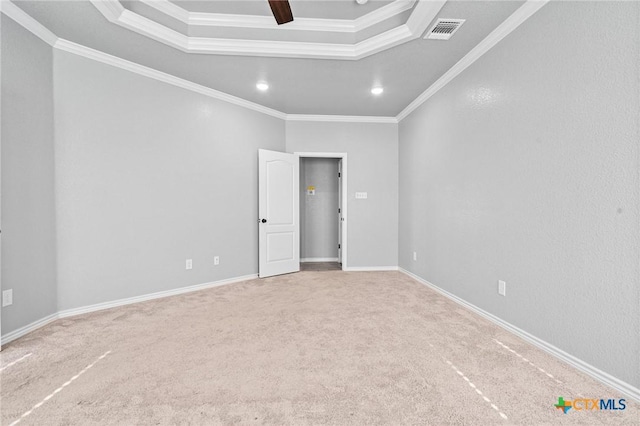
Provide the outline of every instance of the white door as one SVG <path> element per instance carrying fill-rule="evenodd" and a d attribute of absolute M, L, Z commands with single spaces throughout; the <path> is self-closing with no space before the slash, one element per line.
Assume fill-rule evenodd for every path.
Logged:
<path fill-rule="evenodd" d="M 342 159 L 340 159 L 338 163 L 338 224 L 338 263 L 342 264 L 342 219 Z"/>
<path fill-rule="evenodd" d="M 300 271 L 300 264 L 299 195 L 299 159 L 298 155 L 265 150 L 259 150 L 259 274 L 260 278 Z"/>

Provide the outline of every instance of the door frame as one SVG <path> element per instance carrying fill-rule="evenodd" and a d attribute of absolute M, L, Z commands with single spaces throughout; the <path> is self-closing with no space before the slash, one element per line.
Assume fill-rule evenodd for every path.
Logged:
<path fill-rule="evenodd" d="M 342 172 L 340 181 L 342 192 L 341 208 L 342 222 L 342 228 L 341 241 L 339 241 L 342 252 L 342 270 L 347 270 L 348 258 L 347 230 L 348 228 L 348 208 L 347 204 L 348 198 L 347 194 L 348 180 L 347 153 L 323 152 L 293 152 L 301 158 L 319 158 L 338 159 L 342 160 Z"/>

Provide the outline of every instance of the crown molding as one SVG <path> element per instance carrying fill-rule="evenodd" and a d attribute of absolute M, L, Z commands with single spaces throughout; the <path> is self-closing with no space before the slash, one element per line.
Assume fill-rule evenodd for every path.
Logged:
<path fill-rule="evenodd" d="M 549 2 L 549 0 L 528 0 L 501 24 L 451 68 L 446 72 L 428 88 L 398 114 L 396 118 L 399 122 L 404 119 L 467 68 L 482 56 L 514 30 Z"/>
<path fill-rule="evenodd" d="M 91 0 L 91 3 L 108 19 L 114 23 L 125 10 L 126 10 L 118 0 Z"/>
<path fill-rule="evenodd" d="M 281 41 L 229 39 L 197 37 L 190 37 L 124 8 L 118 0 L 91 0 L 92 4 L 111 22 L 185 52 L 249 56 L 285 57 L 345 60 L 357 60 L 420 37 L 426 28 L 443 6 L 446 0 L 430 1 L 418 1 L 407 23 L 385 32 L 374 36 L 355 44 L 320 43 Z M 394 6 L 396 11 L 413 4 L 413 0 L 402 0 L 400 6 Z M 176 5 L 167 7 L 174 11 Z M 146 3 L 152 5 L 152 1 Z"/>
<path fill-rule="evenodd" d="M 354 33 L 378 24 L 397 15 L 413 8 L 417 0 L 396 0 L 396 1 L 373 11 L 356 19 L 354 23 L 355 29 Z"/>
<path fill-rule="evenodd" d="M 336 122 L 359 123 L 373 123 L 394 124 L 399 123 L 395 117 L 373 116 L 357 116 L 335 115 L 315 115 L 293 114 L 286 114 L 286 121 L 322 122 Z"/>
<path fill-rule="evenodd" d="M 0 12 L 4 14 L 54 48 L 78 55 L 123 69 L 207 96 L 221 100 L 288 121 L 358 122 L 367 123 L 399 123 L 493 47 L 550 1 L 551 0 L 529 0 L 517 10 L 458 62 L 395 117 L 324 115 L 311 115 L 289 114 L 231 95 L 192 82 L 172 75 L 59 38 L 49 30 L 10 1 L 0 0 Z M 386 37 L 385 42 L 393 42 L 408 36 L 406 30 L 400 27 L 378 36 Z M 128 19 L 127 9 L 110 6 L 101 6 L 108 16 Z M 376 41 L 373 46 L 361 46 L 362 52 L 375 48 Z M 92 3 L 113 3 L 114 0 L 102 1 L 92 0 Z M 416 8 L 424 3 L 438 3 L 442 7 L 442 2 L 419 2 Z M 430 13 L 437 14 L 440 9 L 433 8 Z M 265 50 L 269 47 L 267 42 L 261 47 Z M 238 45 L 226 46 L 230 49 L 238 48 Z M 192 38 L 190 42 L 197 44 L 198 40 Z M 249 51 L 252 47 L 249 43 L 245 48 Z M 217 48 L 225 48 L 222 44 Z M 348 50 L 342 53 L 347 54 Z"/>
<path fill-rule="evenodd" d="M 355 55 L 353 59 L 357 60 L 396 46 L 420 37 L 420 34 L 415 34 L 411 32 L 408 26 L 405 24 L 369 38 L 360 42 L 355 45 Z"/>
<path fill-rule="evenodd" d="M 156 10 L 182 22 L 186 24 L 190 24 L 190 19 L 193 13 L 188 11 L 174 3 L 170 1 L 166 0 L 140 0 L 140 2 Z"/>
<path fill-rule="evenodd" d="M 0 11 L 4 14 L 39 38 L 46 43 L 52 46 L 56 43 L 58 37 L 36 20 L 29 15 L 16 5 L 10 1 L 0 0 Z"/>
<path fill-rule="evenodd" d="M 182 49 L 194 53 L 207 53 L 248 56 L 284 57 L 295 58 L 356 60 L 355 45 L 339 44 L 312 43 L 277 41 L 255 40 L 219 39 L 189 37 L 187 47 Z"/>
<path fill-rule="evenodd" d="M 307 31 L 338 32 L 355 33 L 380 23 L 412 8 L 416 0 L 398 0 L 353 20 L 335 19 L 298 18 L 284 26 L 278 26 L 271 16 L 225 14 L 218 13 L 190 12 L 176 4 L 166 0 L 139 0 L 143 3 L 168 16 L 178 20 L 187 25 L 231 27 L 257 29 L 269 29 Z"/>
<path fill-rule="evenodd" d="M 62 39 L 58 39 L 54 46 L 54 48 L 122 69 L 204 95 L 262 113 L 281 119 L 286 119 L 286 114 L 271 108 L 207 87 L 198 84 L 124 59 Z"/>
<path fill-rule="evenodd" d="M 353 22 L 348 20 L 307 18 L 297 18 L 283 26 L 278 26 L 273 17 L 265 16 L 203 13 L 191 12 L 187 24 L 197 26 L 230 27 L 251 29 L 284 30 L 331 32 L 353 33 L 357 31 Z"/>
<path fill-rule="evenodd" d="M 372 123 L 397 123 L 396 117 L 356 116 L 330 115 L 307 115 L 289 114 L 204 86 L 112 55 L 69 41 L 58 37 L 10 1 L 0 1 L 0 11 L 20 25 L 56 49 L 109 65 L 160 81 L 216 99 L 269 115 L 287 121 L 347 122 Z M 113 12 L 123 14 L 116 10 L 112 9 Z"/>

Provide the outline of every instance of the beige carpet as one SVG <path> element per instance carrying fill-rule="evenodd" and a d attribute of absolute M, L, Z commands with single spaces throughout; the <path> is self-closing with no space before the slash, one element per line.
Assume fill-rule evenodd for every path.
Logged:
<path fill-rule="evenodd" d="M 507 424 L 638 424 L 638 405 L 628 400 L 626 411 L 560 411 L 553 407 L 561 395 L 568 401 L 578 397 L 619 399 L 620 395 L 398 272 L 356 273 L 330 272 L 305 272 L 261 280 L 255 280 L 60 320 L 6 346 L 2 353 L 2 425 L 21 419 L 20 424 L 40 425 L 141 424 L 459 424 L 478 425 Z"/>

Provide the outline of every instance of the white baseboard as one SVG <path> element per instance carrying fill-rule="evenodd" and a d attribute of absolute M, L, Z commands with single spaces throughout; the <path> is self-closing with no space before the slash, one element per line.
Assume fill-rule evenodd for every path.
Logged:
<path fill-rule="evenodd" d="M 59 311 L 46 317 L 6 334 L 2 336 L 1 340 L 2 346 L 12 341 L 48 324 L 57 319 L 69 317 L 111 308 L 177 295 L 225 285 L 257 278 L 257 273 L 243 276 L 190 286 L 158 292 L 107 302 Z"/>
<path fill-rule="evenodd" d="M 19 328 L 6 334 L 1 337 L 1 344 L 4 345 L 27 334 L 40 328 L 58 319 L 58 313 L 56 312 L 22 327 Z"/>
<path fill-rule="evenodd" d="M 348 267 L 344 269 L 345 271 L 352 272 L 358 272 L 381 271 L 397 271 L 400 269 L 396 266 L 369 266 L 365 267 Z"/>
<path fill-rule="evenodd" d="M 334 258 L 301 258 L 300 261 L 302 263 L 323 262 L 338 262 L 339 259 L 336 257 Z"/>
<path fill-rule="evenodd" d="M 472 304 L 402 268 L 398 270 L 422 284 L 427 286 L 446 297 L 501 327 L 562 361 L 618 391 L 622 394 L 636 401 L 640 402 L 640 389 L 613 376 L 591 365 L 568 353 L 543 340 Z"/>
<path fill-rule="evenodd" d="M 257 278 L 257 273 L 244 276 L 238 277 L 212 282 L 158 292 L 107 302 L 87 306 L 59 311 L 59 317 L 63 318 L 111 308 L 121 306 L 167 297 L 201 290 L 225 285 Z"/>

